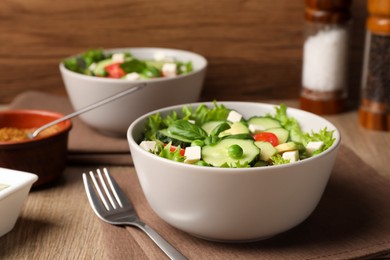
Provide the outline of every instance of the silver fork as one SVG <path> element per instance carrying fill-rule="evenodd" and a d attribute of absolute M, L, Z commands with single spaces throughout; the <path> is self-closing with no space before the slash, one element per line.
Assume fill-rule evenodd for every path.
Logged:
<path fill-rule="evenodd" d="M 183 255 L 153 229 L 140 220 L 133 206 L 116 182 L 110 175 L 107 169 L 103 167 L 103 173 L 98 168 L 96 175 L 91 170 L 89 173 L 90 178 L 88 178 L 87 174 L 83 172 L 83 180 L 88 199 L 94 211 L 99 218 L 108 223 L 115 225 L 128 225 L 137 227 L 144 231 L 160 248 L 170 259 L 188 259 Z"/>

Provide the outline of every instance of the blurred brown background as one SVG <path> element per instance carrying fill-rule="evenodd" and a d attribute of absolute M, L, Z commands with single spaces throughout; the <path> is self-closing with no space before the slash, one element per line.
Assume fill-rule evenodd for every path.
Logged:
<path fill-rule="evenodd" d="M 0 0 L 0 104 L 8 103 L 17 95 L 27 90 L 35 90 L 58 94 L 66 95 L 57 64 L 65 57 L 91 48 L 136 47 L 164 47 L 184 49 L 196 52 L 205 56 L 209 60 L 209 65 L 202 100 L 241 100 L 270 99 L 287 99 L 298 98 L 300 89 L 304 24 L 304 1 L 276 0 L 236 0 L 220 1 L 168 0 L 164 1 L 144 0 L 113 0 L 107 1 L 85 0 Z M 352 31 L 350 79 L 350 97 L 357 101 L 359 94 L 364 41 L 366 10 L 366 0 L 354 0 L 351 8 L 354 21 Z"/>

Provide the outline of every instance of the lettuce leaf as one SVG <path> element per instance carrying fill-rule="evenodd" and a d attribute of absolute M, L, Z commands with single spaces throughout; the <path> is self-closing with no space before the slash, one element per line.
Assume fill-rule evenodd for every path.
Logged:
<path fill-rule="evenodd" d="M 158 155 L 161 157 L 171 160 L 179 162 L 184 162 L 185 158 L 185 156 L 182 156 L 180 153 L 180 151 L 181 147 L 179 146 L 178 145 L 175 151 L 170 151 L 171 147 L 171 143 L 169 143 L 162 149 Z"/>
<path fill-rule="evenodd" d="M 326 127 L 317 132 L 312 131 L 311 134 L 306 134 L 306 138 L 310 141 L 322 141 L 324 144 L 321 148 L 313 152 L 312 156 L 321 153 L 326 150 L 334 143 L 335 139 L 333 136 L 333 131 L 328 130 Z"/>
<path fill-rule="evenodd" d="M 173 110 L 168 116 L 162 117 L 159 113 L 149 116 L 145 129 L 144 133 L 144 138 L 148 140 L 156 140 L 156 134 L 158 130 L 164 129 L 176 124 L 175 122 L 179 120 L 183 121 L 194 120 L 196 124 L 197 128 L 201 127 L 205 122 L 210 121 L 221 121 L 226 119 L 230 111 L 223 105 L 218 105 L 214 100 L 214 107 L 210 107 L 210 108 L 203 104 L 200 104 L 196 109 L 191 106 L 183 106 L 182 110 L 182 114 L 179 118 L 179 114 Z M 189 135 L 194 133 L 193 129 L 189 127 L 185 127 L 192 133 L 183 133 L 184 129 L 181 126 L 181 135 Z M 205 138 L 204 134 L 201 130 L 197 129 L 198 134 L 203 137 L 198 139 L 203 139 Z M 178 130 L 176 126 L 176 130 Z"/>
<path fill-rule="evenodd" d="M 287 107 L 285 104 L 281 104 L 277 107 L 275 107 L 275 115 L 272 117 L 278 120 L 284 128 L 290 132 L 290 137 L 292 141 L 306 145 L 308 141 L 307 141 L 305 133 L 302 131 L 300 126 L 297 120 L 295 118 L 287 116 Z"/>
<path fill-rule="evenodd" d="M 279 154 L 275 154 L 277 155 L 272 156 L 270 159 L 272 163 L 272 165 L 279 165 L 286 164 L 290 163 L 290 160 L 289 159 L 285 159 Z"/>
<path fill-rule="evenodd" d="M 106 58 L 106 56 L 103 51 L 102 49 L 90 49 L 81 55 L 76 57 L 73 57 L 63 60 L 64 66 L 68 69 L 75 72 L 89 75 L 90 74 L 91 74 L 88 69 L 88 68 L 91 64 L 102 60 Z"/>
<path fill-rule="evenodd" d="M 230 111 L 231 110 L 227 109 L 223 104 L 218 105 L 215 100 L 214 103 L 214 107 L 210 108 L 203 104 L 202 104 L 196 108 L 196 110 L 192 112 L 189 116 L 192 120 L 195 120 L 196 124 L 200 126 L 202 126 L 205 122 L 212 121 L 219 121 L 226 120 Z"/>

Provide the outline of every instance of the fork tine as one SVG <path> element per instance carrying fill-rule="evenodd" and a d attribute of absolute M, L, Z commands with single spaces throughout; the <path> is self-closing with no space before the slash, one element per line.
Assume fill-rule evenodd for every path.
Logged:
<path fill-rule="evenodd" d="M 84 174 L 83 172 L 83 180 L 87 196 L 92 207 L 99 217 L 100 215 L 99 211 L 100 212 L 102 210 L 106 210 L 106 207 L 98 196 L 93 188 L 92 180 L 88 180 L 90 179 L 85 172 Z"/>
<path fill-rule="evenodd" d="M 118 188 L 115 188 L 113 184 L 113 180 L 112 180 L 110 175 L 107 169 L 108 168 L 103 168 L 103 171 L 108 182 L 111 190 L 114 196 L 120 207 L 123 207 L 122 201 L 120 199 L 117 192 Z"/>
<path fill-rule="evenodd" d="M 104 172 L 107 178 L 113 193 L 116 199 L 121 206 L 122 207 L 129 207 L 133 208 L 133 206 L 130 202 L 127 197 L 122 190 L 114 178 L 113 179 L 109 173 L 108 169 L 104 168 Z"/>
<path fill-rule="evenodd" d="M 178 251 L 178 250 L 162 237 L 153 229 L 139 219 L 130 201 L 116 182 L 110 175 L 107 169 L 103 167 L 104 177 L 99 169 L 97 175 L 102 186 L 107 196 L 111 203 L 115 204 L 112 197 L 113 195 L 121 208 L 110 208 L 110 207 L 104 197 L 95 176 L 92 171 L 89 172 L 90 178 L 88 178 L 86 173 L 83 173 L 83 179 L 87 196 L 94 211 L 99 218 L 108 223 L 115 225 L 130 225 L 138 227 L 150 237 L 170 259 L 188 259 Z M 112 193 L 111 194 L 104 179 L 107 181 Z M 123 207 L 120 206 L 122 203 Z"/>
<path fill-rule="evenodd" d="M 105 193 L 113 208 L 114 209 L 118 208 L 117 207 L 117 204 L 114 202 L 113 197 L 111 194 L 112 192 L 114 196 L 119 204 L 120 208 L 122 206 L 120 202 L 117 197 L 115 190 L 112 189 L 111 180 L 108 175 L 107 173 L 107 169 L 105 167 L 103 170 L 105 174 L 106 180 L 106 181 L 101 172 L 100 169 L 97 169 L 97 172 L 100 183 L 102 186 Z M 106 183 L 107 181 L 109 183 L 111 191 L 111 193 L 109 189 L 108 188 Z"/>
<path fill-rule="evenodd" d="M 102 190 L 100 188 L 99 183 L 98 183 L 94 174 L 91 170 L 89 173 L 90 177 L 91 178 L 94 185 L 95 189 L 97 192 L 106 209 L 106 210 L 110 210 L 110 208 L 104 196 L 103 195 Z"/>

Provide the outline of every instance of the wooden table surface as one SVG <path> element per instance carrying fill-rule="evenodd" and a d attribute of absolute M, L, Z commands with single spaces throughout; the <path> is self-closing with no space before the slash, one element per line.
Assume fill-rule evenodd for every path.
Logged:
<path fill-rule="evenodd" d="M 87 166 L 72 165 L 65 170 L 63 180 L 60 184 L 50 188 L 31 192 L 14 229 L 9 233 L 0 239 L 0 259 L 105 259 L 105 250 L 101 245 L 104 234 L 101 227 L 101 222 L 93 213 L 86 198 L 81 175 Z M 380 174 L 390 179 L 390 173 L 388 160 L 390 156 L 390 134 L 386 132 L 380 132 L 370 131 L 359 126 L 356 110 L 342 114 L 329 116 L 325 116 L 340 129 L 342 137 L 342 144 L 354 150 L 358 156 L 371 166 Z M 297 105 L 296 100 L 288 103 L 292 107 Z"/>

